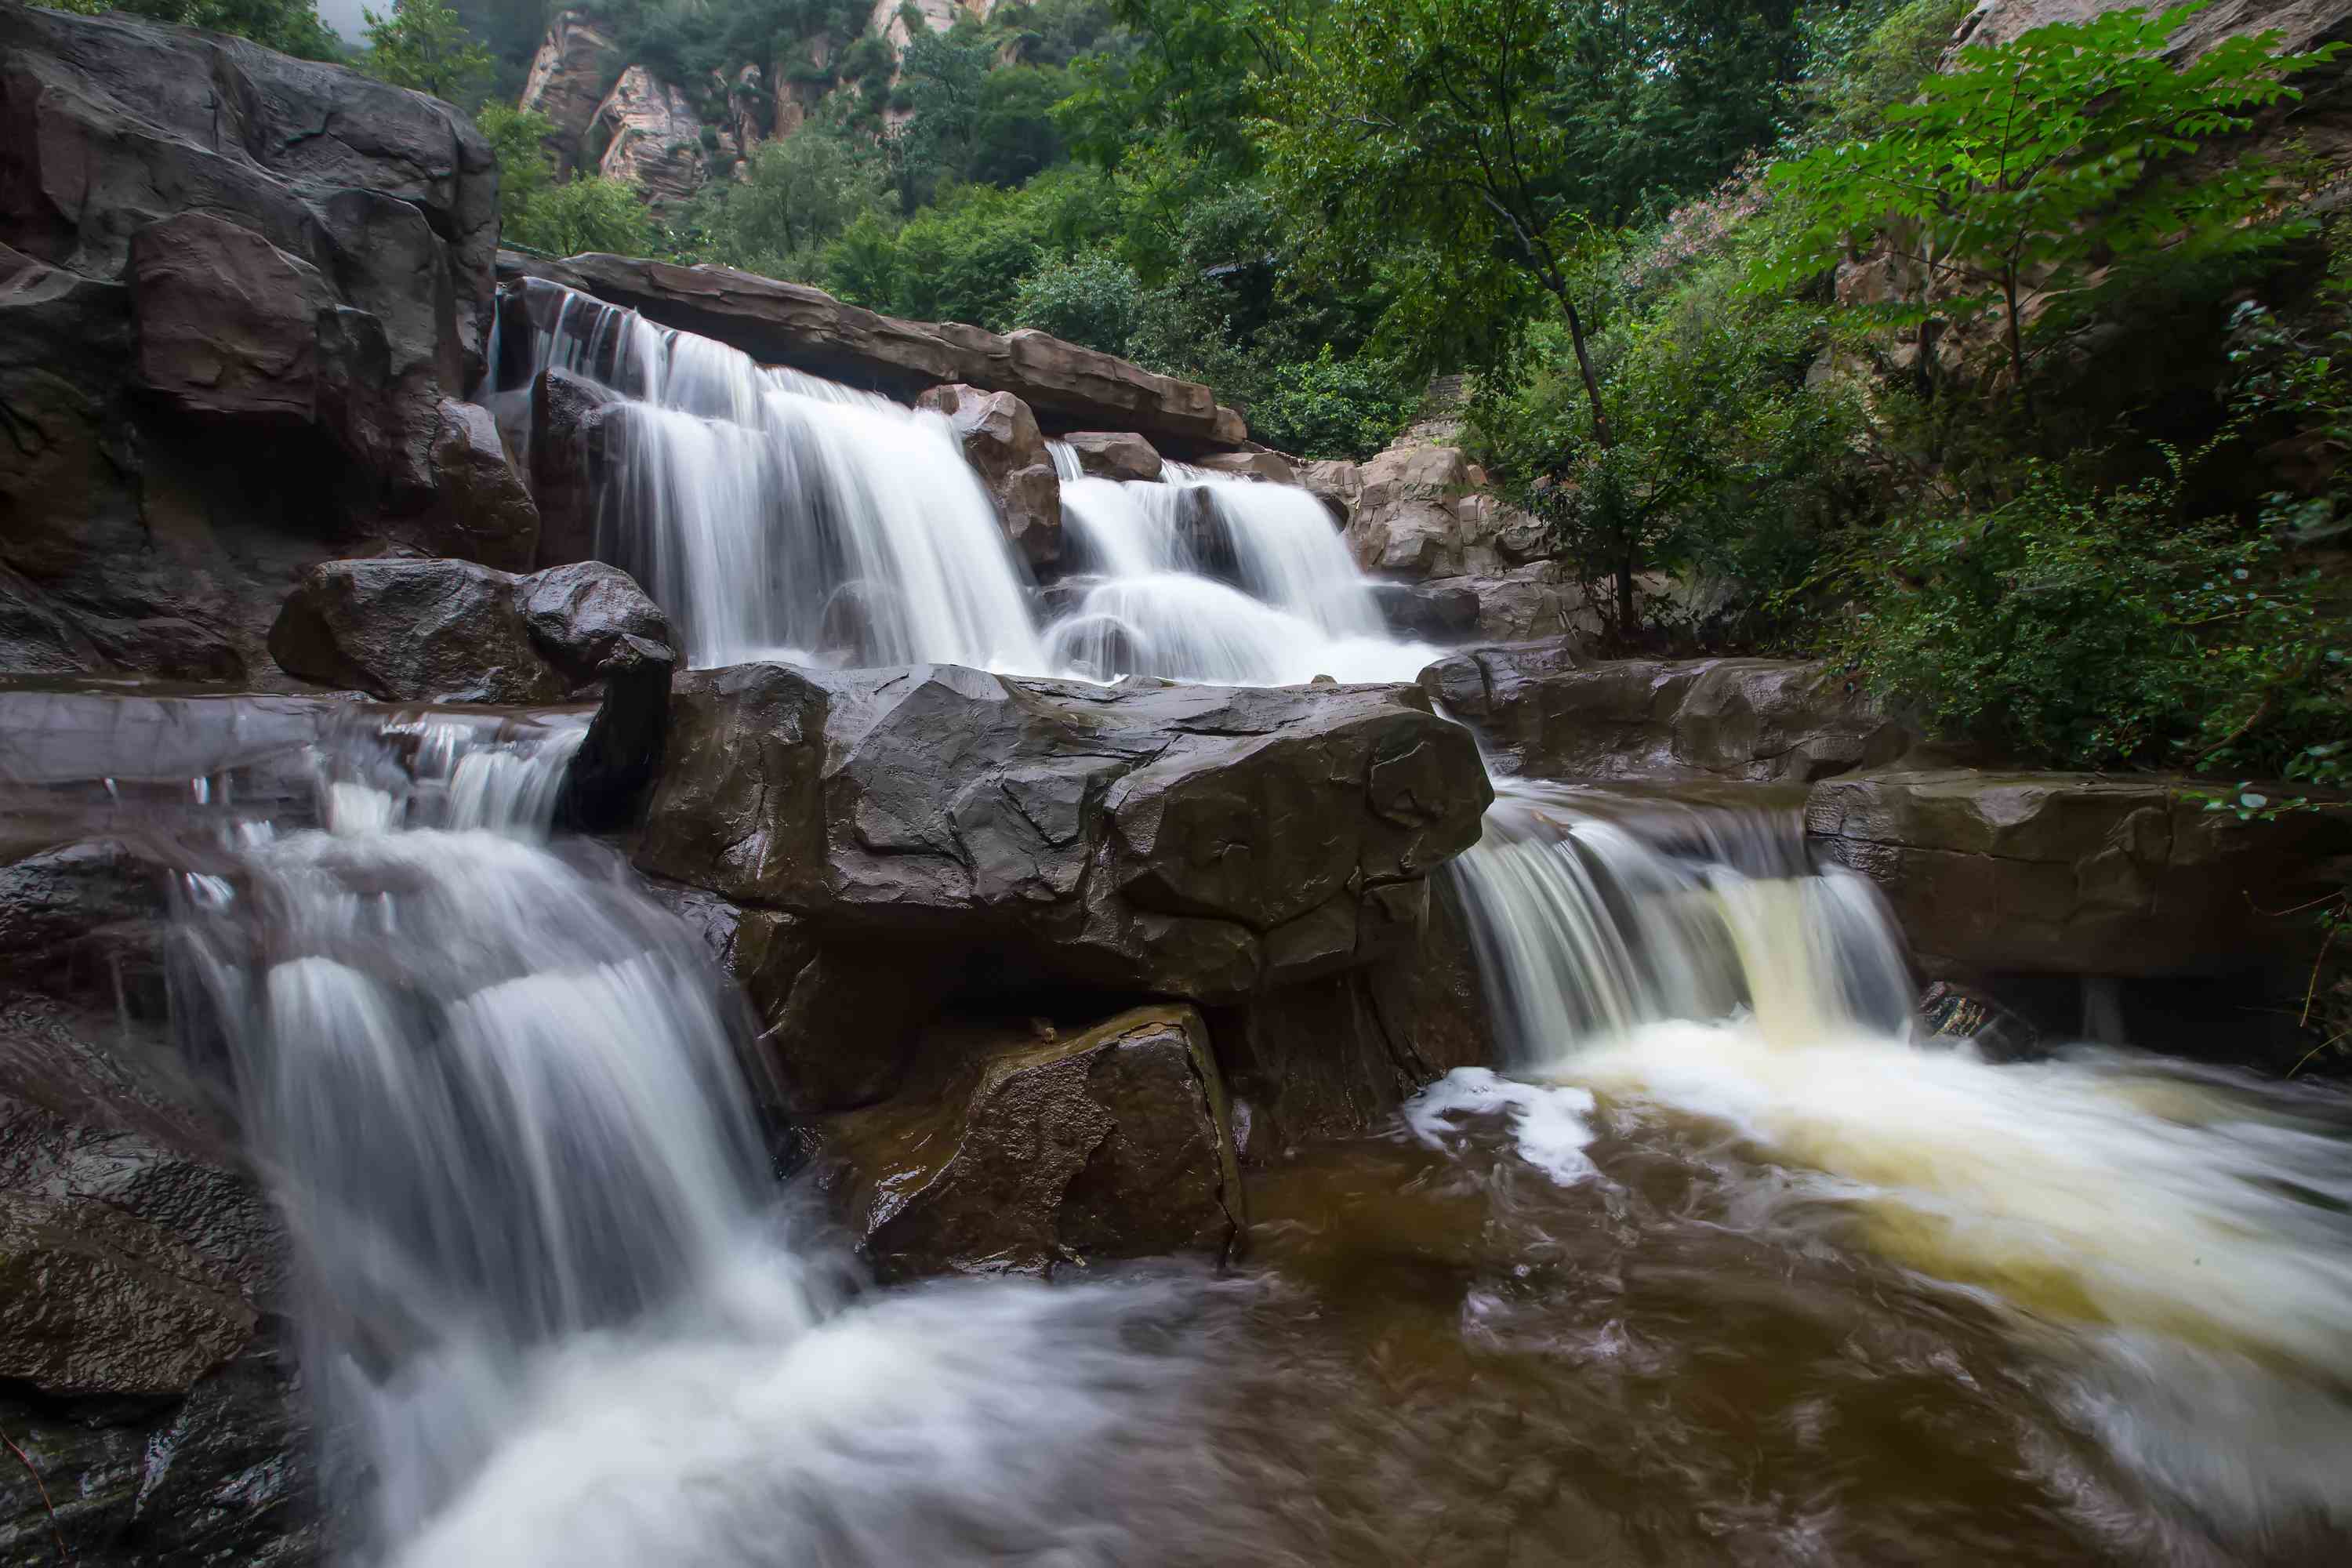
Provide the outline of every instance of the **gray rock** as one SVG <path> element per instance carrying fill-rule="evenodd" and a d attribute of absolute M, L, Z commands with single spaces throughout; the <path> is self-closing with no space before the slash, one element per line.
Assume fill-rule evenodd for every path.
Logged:
<path fill-rule="evenodd" d="M 1219 1001 L 1381 960 L 1411 946 L 1424 876 L 1475 840 L 1490 793 L 1469 735 L 1432 715 L 1413 688 L 1236 690 L 1129 680 L 1107 689 L 935 666 L 834 674 L 757 665 L 680 675 L 672 689 L 668 755 L 635 857 L 641 868 L 736 900 L 807 916 L 825 938 L 853 932 L 989 948 L 1005 964 L 1041 978 Z"/>
<path fill-rule="evenodd" d="M 1161 456 L 1141 435 L 1130 432 L 1080 432 L 1071 433 L 1059 437 L 1072 448 L 1085 475 L 1121 481 L 1155 482 L 1161 478 L 1164 467 Z"/>
<path fill-rule="evenodd" d="M 997 510 L 1002 528 L 1023 559 L 1033 568 L 1048 568 L 1059 561 L 1062 552 L 1062 507 L 1059 483 L 1044 437 L 1027 405 L 1007 392 L 984 392 L 970 385 L 953 384 L 929 389 L 918 399 L 916 406 L 941 413 L 948 418 L 966 460 L 981 479 Z"/>

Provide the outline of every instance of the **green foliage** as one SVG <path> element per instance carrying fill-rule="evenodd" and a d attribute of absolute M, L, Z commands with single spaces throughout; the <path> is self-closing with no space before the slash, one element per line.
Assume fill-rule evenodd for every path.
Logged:
<path fill-rule="evenodd" d="M 495 66 L 488 51 L 476 42 L 454 9 L 440 0 L 395 0 L 389 16 L 363 9 L 369 47 L 362 65 L 370 74 L 395 86 L 410 89 L 455 103 L 478 103 L 495 75 Z"/>
<path fill-rule="evenodd" d="M 884 174 L 878 159 L 842 138 L 813 129 L 761 144 L 752 154 L 743 180 L 713 181 L 699 195 L 691 221 L 706 237 L 708 258 L 774 277 L 808 277 L 821 265 L 816 251 L 847 229 L 859 216 L 876 210 L 885 199 Z"/>
<path fill-rule="evenodd" d="M 2270 205 L 2269 168 L 2252 156 L 2193 172 L 2183 160 L 2216 137 L 2247 129 L 2252 110 L 2299 95 L 2284 79 L 2331 54 L 2274 58 L 2277 35 L 2227 39 L 2179 69 L 2162 57 L 2166 42 L 2199 7 L 2189 5 L 2151 17 L 2137 9 L 2032 30 L 2004 46 L 1962 49 L 1957 68 L 1924 81 L 1918 101 L 1888 107 L 1880 134 L 1820 148 L 1774 167 L 1769 182 L 1789 208 L 1782 243 L 1758 266 L 1758 282 L 1777 289 L 1801 283 L 1872 239 L 1928 276 L 1938 310 L 1961 315 L 1999 307 L 2014 382 L 2022 388 L 2029 368 L 2021 298 L 2030 291 L 2042 297 L 2042 341 L 2099 303 L 2144 283 L 2153 270 L 2275 244 L 2285 226 L 2252 223 Z"/>
<path fill-rule="evenodd" d="M 1067 258 L 1050 258 L 1022 279 L 1013 294 L 1009 313 L 1010 325 L 1036 328 L 1071 342 L 1116 354 L 1129 353 L 1141 314 L 1144 290 L 1133 269 L 1109 253 L 1096 251 Z"/>
<path fill-rule="evenodd" d="M 1306 458 L 1367 458 L 1386 446 L 1412 416 L 1416 398 L 1391 371 L 1373 361 L 1336 359 L 1327 343 L 1316 359 L 1283 363 L 1273 372 L 1269 390 L 1249 405 L 1248 415 L 1255 437 L 1277 448 Z"/>
<path fill-rule="evenodd" d="M 484 105 L 476 116 L 476 124 L 492 146 L 499 163 L 501 231 L 509 237 L 519 236 L 529 204 L 551 185 L 554 169 L 545 143 L 555 129 L 551 119 L 541 112 L 520 110 L 494 101 Z"/>
<path fill-rule="evenodd" d="M 1655 568 L 1725 586 L 1730 596 L 1710 626 L 1673 628 L 1753 644 L 1787 637 L 1808 608 L 1790 590 L 1811 578 L 1850 520 L 1874 510 L 1878 483 L 1857 441 L 1864 418 L 1859 393 L 1843 377 L 1808 385 L 1808 372 L 1830 339 L 1820 309 L 1759 300 L 1739 289 L 1737 263 L 1721 259 L 1699 269 L 1646 309 L 1620 309 L 1593 345 L 1614 421 L 1613 443 L 1592 440 L 1562 333 L 1553 325 L 1529 334 L 1511 366 L 1482 381 L 1470 410 L 1470 438 L 1482 456 L 1517 480 L 1517 500 L 1551 525 L 1553 548 L 1586 584 L 1609 587 L 1622 617 L 1634 574 Z M 1621 622 L 1615 630 L 1629 638 L 1642 628 Z"/>
<path fill-rule="evenodd" d="M 314 0 L 43 0 L 56 9 L 91 16 L 117 11 L 152 20 L 243 37 L 268 47 L 301 58 L 326 60 L 341 58 L 343 48 L 318 16 Z"/>
<path fill-rule="evenodd" d="M 659 238 L 635 186 L 621 180 L 587 176 L 545 189 L 528 200 L 508 238 L 557 257 L 593 252 L 638 257 L 655 255 Z"/>

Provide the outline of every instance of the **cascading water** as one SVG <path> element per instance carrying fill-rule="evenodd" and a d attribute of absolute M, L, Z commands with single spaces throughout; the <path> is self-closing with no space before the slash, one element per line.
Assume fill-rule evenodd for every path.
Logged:
<path fill-rule="evenodd" d="M 577 724 L 509 728 L 430 717 L 350 721 L 320 760 L 318 829 L 239 829 L 229 874 L 183 877 L 175 1010 L 192 1043 L 226 1042 L 251 1149 L 288 1223 L 299 1265 L 306 1373 L 320 1407 L 330 1474 L 370 1560 L 405 1564 L 868 1563 L 1133 1559 L 1127 1532 L 1174 1470 L 1136 1445 L 1184 1405 L 1180 1361 L 1129 1342 L 1139 1321 L 1176 1315 L 1186 1296 L 1172 1281 L 1048 1290 L 1017 1284 L 916 1289 L 855 1305 L 855 1268 L 776 1204 L 773 1178 L 748 1109 L 734 1010 L 690 934 L 593 847 L 543 842 Z"/>
<path fill-rule="evenodd" d="M 596 554 L 633 574 L 681 626 L 692 663 L 707 666 L 773 657 L 866 665 L 932 661 L 1032 671 L 1043 666 L 1024 573 L 999 528 L 989 498 L 957 450 L 946 419 L 790 370 L 756 365 L 747 355 L 691 333 L 660 331 L 634 313 L 549 283 L 523 283 L 534 331 L 521 388 L 550 364 L 595 381 L 627 403 L 610 478 L 598 500 Z M 503 342 L 492 344 L 492 363 L 515 351 Z M 517 392 L 489 395 L 505 400 L 511 427 Z"/>
<path fill-rule="evenodd" d="M 626 403 L 597 502 L 596 554 L 631 572 L 681 625 L 692 662 L 702 667 L 768 657 L 848 666 L 947 661 L 1026 674 L 1143 675 L 1221 683 L 1283 684 L 1313 679 L 1411 679 L 1433 650 L 1391 637 L 1370 591 L 1319 502 L 1298 488 L 1256 483 L 1171 464 L 1162 480 L 1125 484 L 1084 477 L 1068 447 L 1054 443 L 1073 566 L 1041 618 L 1034 586 L 997 525 L 990 499 L 959 453 L 946 419 L 790 370 L 759 366 L 739 352 L 547 282 L 522 282 L 530 343 L 493 342 L 490 362 L 508 366 L 504 390 L 483 393 L 518 449 L 529 443 L 528 386 L 549 365 L 591 379 Z"/>
<path fill-rule="evenodd" d="M 2070 1399 L 2117 1454 L 2207 1513 L 2258 1531 L 2315 1513 L 2352 1524 L 2339 1481 L 2352 1452 L 2352 1108 L 2340 1097 L 2115 1051 L 2066 1051 L 2047 1061 L 1995 1067 L 1966 1048 L 1927 1048 L 1910 1040 L 1910 985 L 1900 945 L 1866 881 L 1807 863 L 1794 817 L 1504 780 L 1483 841 L 1455 865 L 1512 1075 L 1454 1074 L 1414 1108 L 1415 1130 L 1441 1142 L 1465 1114 L 1508 1110 L 1526 1154 L 1564 1181 L 1600 1174 L 1581 1153 L 1602 1124 L 1695 1118 L 1763 1152 L 1774 1178 L 1745 1194 L 1745 1225 L 1790 1225 L 1825 1212 L 1848 1217 L 1851 1235 L 1899 1265 L 1995 1303 L 2019 1335 L 2048 1342 L 2085 1368 Z"/>

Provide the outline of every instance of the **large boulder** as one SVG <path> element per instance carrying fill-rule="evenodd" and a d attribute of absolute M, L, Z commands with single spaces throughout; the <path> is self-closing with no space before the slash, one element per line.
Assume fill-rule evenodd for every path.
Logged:
<path fill-rule="evenodd" d="M 1548 531 L 1539 520 L 1506 503 L 1489 489 L 1486 476 L 1457 447 L 1408 440 L 1383 451 L 1362 465 L 1315 465 L 1307 480 L 1345 521 L 1346 538 L 1361 568 L 1371 573 L 1413 580 L 1465 576 L 1500 579 L 1510 567 L 1538 564 L 1549 549 Z"/>
<path fill-rule="evenodd" d="M 520 577 L 463 560 L 394 558 L 324 562 L 306 574 L 270 632 L 270 651 L 289 675 L 327 685 L 362 690 L 382 700 L 521 704 L 559 702 L 613 676 L 654 671 L 664 685 L 678 657 L 667 618 L 624 572 L 601 563 L 581 563 Z"/>
<path fill-rule="evenodd" d="M 1045 429 L 1131 429 L 1179 454 L 1238 447 L 1247 437 L 1239 414 L 1218 405 L 1208 387 L 1152 374 L 1124 360 L 1028 329 L 1001 335 L 965 324 L 906 321 L 847 305 L 815 289 L 716 266 L 688 266 L 592 254 L 548 264 L 509 254 L 499 265 L 516 277 L 541 277 L 630 309 L 656 322 L 716 339 L 766 363 L 787 365 L 910 400 L 934 385 L 957 383 L 1019 396 Z"/>
<path fill-rule="evenodd" d="M 990 493 L 1009 542 L 1033 568 L 1047 568 L 1059 562 L 1062 547 L 1062 507 L 1059 483 L 1046 443 L 1029 407 L 1013 395 L 958 384 L 932 388 L 918 399 L 917 406 L 946 416 L 965 458 Z"/>
<path fill-rule="evenodd" d="M 1227 689 L 1130 679 L 1111 687 L 1014 679 L 950 666 L 828 673 L 753 665 L 681 675 L 672 689 L 667 759 L 635 855 L 641 868 L 739 901 L 809 917 L 824 935 L 924 941 L 989 952 L 1003 970 L 1052 981 L 1221 1002 L 1392 957 L 1417 940 L 1431 870 L 1475 841 L 1490 792 L 1469 733 L 1435 717 L 1414 688 Z"/>
<path fill-rule="evenodd" d="M 891 1103 L 832 1118 L 823 1129 L 823 1159 L 835 1167 L 849 1219 L 877 1272 L 887 1279 L 947 1272 L 1044 1274 L 1111 1258 L 1193 1253 L 1222 1260 L 1246 1221 L 1222 1080 L 1199 1014 L 1188 1006 L 1139 1007 L 1067 1036 L 1041 1020 L 1025 1029 L 966 1026 L 935 1032 L 939 1081 L 912 1087 Z"/>
<path fill-rule="evenodd" d="M 1430 666 L 1420 678 L 1431 700 L 1481 732 L 1493 753 L 1523 776 L 1566 779 L 1706 775 L 1755 782 L 1808 781 L 1895 762 L 1914 747 L 1911 732 L 1853 679 L 1819 663 L 1755 658 L 1589 661 L 1571 639 L 1465 650 Z"/>
<path fill-rule="evenodd" d="M 1332 515 L 1336 524 L 1345 530 L 1353 516 L 1363 491 L 1363 469 L 1361 464 L 1347 459 L 1326 459 L 1307 463 L 1298 470 L 1297 482 L 1318 499 Z"/>
<path fill-rule="evenodd" d="M 1060 437 L 1072 450 L 1083 473 L 1089 477 L 1132 482 L 1153 482 L 1161 479 L 1165 464 L 1160 455 L 1141 435 L 1130 432 L 1072 432 Z"/>
<path fill-rule="evenodd" d="M 2342 868 L 2326 861 L 2352 851 L 2352 827 L 2337 813 L 2294 813 L 2269 823 L 2206 809 L 2196 790 L 2167 778 L 1942 770 L 1865 773 L 1816 784 L 1805 807 L 1809 838 L 1827 856 L 1869 877 L 1886 896 L 1925 971 L 1942 979 L 1991 973 L 2141 977 L 2224 973 L 2269 963 L 2294 963 L 2309 928 L 2284 913 L 2342 886 Z"/>
<path fill-rule="evenodd" d="M 545 114 L 553 125 L 544 142 L 559 178 L 569 177 L 579 164 L 583 144 L 600 107 L 610 67 L 619 59 L 619 44 L 593 19 L 577 10 L 565 10 L 555 15 L 531 63 L 518 105 L 521 110 Z"/>
<path fill-rule="evenodd" d="M 527 567 L 535 546 L 535 514 L 517 484 L 485 469 L 470 416 L 451 408 L 481 371 L 497 223 L 496 162 L 478 132 L 448 106 L 331 66 L 289 59 L 242 41 L 111 16 L 86 17 L 0 4 L 0 397 L 20 438 L 0 444 L 0 554 L 9 619 L 43 629 L 0 639 L 15 668 L 78 668 L 214 680 L 268 679 L 263 636 L 288 582 L 312 561 L 394 542 Z"/>
<path fill-rule="evenodd" d="M 1197 466 L 1212 473 L 1286 485 L 1297 484 L 1297 473 L 1289 460 L 1280 453 L 1261 448 L 1244 451 L 1211 453 L 1197 458 Z"/>

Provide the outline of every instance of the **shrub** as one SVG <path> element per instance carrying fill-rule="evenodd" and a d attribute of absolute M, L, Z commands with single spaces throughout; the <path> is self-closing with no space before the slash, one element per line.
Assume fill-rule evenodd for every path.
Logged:
<path fill-rule="evenodd" d="M 1115 354 L 1127 354 L 1139 319 L 1142 290 L 1134 270 L 1105 251 L 1093 251 L 1070 258 L 1051 258 L 1021 280 L 1011 301 L 1009 320 L 1015 326 L 1036 328 L 1072 342 Z"/>
<path fill-rule="evenodd" d="M 1283 363 L 1273 371 L 1271 390 L 1247 407 L 1253 436 L 1282 450 L 1307 458 L 1365 458 L 1385 447 L 1411 416 L 1416 401 L 1393 373 L 1371 361 L 1336 359 L 1327 344 L 1315 360 Z"/>

